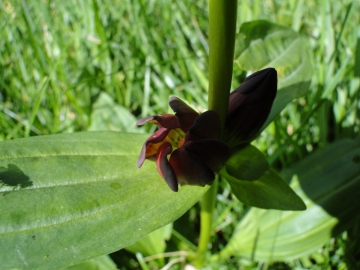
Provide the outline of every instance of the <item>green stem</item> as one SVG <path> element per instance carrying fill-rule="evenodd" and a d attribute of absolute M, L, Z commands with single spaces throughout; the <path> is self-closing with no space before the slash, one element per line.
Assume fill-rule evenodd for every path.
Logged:
<path fill-rule="evenodd" d="M 214 110 L 219 115 L 221 122 L 222 128 L 224 127 L 227 113 L 228 104 L 232 75 L 236 26 L 237 4 L 237 0 L 209 0 L 209 97 L 208 110 Z M 213 212 L 216 200 L 218 182 L 216 179 L 211 187 L 203 197 L 201 203 L 201 211 L 200 215 L 201 223 L 200 234 L 197 258 L 195 262 L 195 266 L 201 268 L 204 264 L 212 230 L 212 226 Z"/>
<path fill-rule="evenodd" d="M 216 179 L 213 183 L 208 191 L 204 195 L 202 199 L 201 204 L 200 221 L 201 219 L 200 228 L 200 236 L 199 240 L 198 249 L 197 259 L 194 265 L 199 268 L 203 267 L 205 260 L 209 242 L 210 242 L 210 238 L 212 230 L 213 209 L 215 205 L 218 186 L 218 180 Z"/>
<path fill-rule="evenodd" d="M 208 108 L 217 112 L 220 117 L 223 127 L 226 119 L 228 103 L 231 85 L 233 66 L 234 49 L 236 26 L 237 0 L 209 0 L 209 81 L 209 93 Z"/>

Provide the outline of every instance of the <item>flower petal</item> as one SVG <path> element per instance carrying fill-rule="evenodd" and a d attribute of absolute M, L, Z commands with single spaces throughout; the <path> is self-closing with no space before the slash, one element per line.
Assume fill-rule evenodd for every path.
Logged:
<path fill-rule="evenodd" d="M 228 113 L 225 128 L 225 139 L 232 147 L 249 142 L 256 136 L 269 115 L 273 102 L 276 96 L 277 88 L 277 71 L 273 68 L 268 68 L 257 72 L 246 78 L 243 84 L 230 94 Z"/>
<path fill-rule="evenodd" d="M 179 127 L 186 133 L 190 128 L 195 120 L 199 115 L 199 114 L 184 102 L 180 99 L 176 97 L 171 97 L 169 103 L 170 106 L 175 113 L 175 115 L 178 119 Z"/>
<path fill-rule="evenodd" d="M 184 147 L 176 149 L 171 155 L 169 162 L 174 170 L 178 183 L 182 185 L 192 185 L 205 186 L 206 184 L 210 184 L 214 181 L 215 176 L 213 172 L 200 158 L 186 150 Z"/>
<path fill-rule="evenodd" d="M 276 94 L 269 90 L 273 85 L 277 86 L 277 73 L 276 69 L 272 68 L 267 68 L 256 72 L 247 77 L 243 83 L 233 92 L 238 91 L 244 94 L 250 94 L 258 98 L 264 98 L 267 96 L 273 99 Z"/>
<path fill-rule="evenodd" d="M 143 118 L 137 121 L 137 126 L 141 126 L 148 122 L 154 124 L 159 125 L 157 126 L 162 127 L 170 129 L 178 128 L 180 127 L 176 116 L 171 114 L 160 114 L 158 115 L 151 116 L 149 117 Z"/>
<path fill-rule="evenodd" d="M 170 131 L 170 129 L 162 128 L 161 128 L 158 130 L 147 139 L 143 145 L 137 163 L 138 168 L 140 168 L 145 160 L 147 158 L 156 154 L 160 145 L 158 144 L 164 140 Z"/>
<path fill-rule="evenodd" d="M 228 145 L 218 140 L 206 139 L 208 140 L 191 141 L 185 142 L 183 146 L 187 151 L 196 156 L 206 164 L 212 171 L 217 172 L 223 167 L 226 161 L 230 155 L 230 151 Z"/>
<path fill-rule="evenodd" d="M 185 141 L 193 141 L 205 139 L 211 139 L 218 140 L 220 139 L 221 131 L 221 126 L 220 119 L 216 112 L 210 110 L 199 115 L 195 120 L 193 124 L 187 133 L 185 139 Z"/>
<path fill-rule="evenodd" d="M 158 149 L 158 151 L 156 155 L 156 162 L 158 171 L 160 175 L 165 181 L 168 185 L 172 191 L 177 192 L 178 190 L 178 183 L 174 171 L 169 162 L 167 158 L 167 155 L 171 154 L 172 150 L 170 143 L 164 142 Z"/>
<path fill-rule="evenodd" d="M 244 106 L 235 113 L 232 116 L 227 123 L 227 131 L 231 131 L 232 133 L 231 139 L 238 141 L 237 145 L 249 142 L 257 135 L 262 126 L 265 122 L 270 112 L 271 108 L 271 104 L 264 102 L 260 102 L 257 104 L 249 104 Z"/>

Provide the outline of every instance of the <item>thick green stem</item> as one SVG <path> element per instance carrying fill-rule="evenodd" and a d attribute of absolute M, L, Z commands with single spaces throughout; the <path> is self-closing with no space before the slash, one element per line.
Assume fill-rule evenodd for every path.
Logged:
<path fill-rule="evenodd" d="M 209 97 L 208 109 L 217 112 L 221 120 L 222 128 L 224 127 L 227 113 L 228 103 L 231 84 L 233 65 L 234 50 L 236 26 L 237 0 L 209 0 Z M 213 212 L 216 200 L 217 188 L 218 180 L 215 180 L 211 187 L 203 197 L 201 203 L 201 211 L 200 215 L 201 223 L 201 228 L 198 249 L 198 256 L 194 266 L 201 267 L 204 265 L 207 250 L 210 239 L 212 228 L 212 224 Z"/>
<path fill-rule="evenodd" d="M 223 127 L 225 122 L 231 85 L 233 66 L 234 50 L 236 26 L 237 0 L 209 0 L 209 81 L 209 91 L 208 108 L 217 112 L 220 117 Z"/>

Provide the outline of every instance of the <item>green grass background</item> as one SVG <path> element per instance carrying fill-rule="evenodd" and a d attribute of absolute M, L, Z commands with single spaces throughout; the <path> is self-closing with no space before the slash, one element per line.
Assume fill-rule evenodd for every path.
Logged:
<path fill-rule="evenodd" d="M 150 131 L 134 127 L 137 118 L 168 111 L 168 101 L 170 96 L 174 95 L 184 99 L 200 111 L 207 109 L 208 65 L 208 18 L 207 1 L 129 0 L 81 0 L 77 1 L 13 0 L 1 0 L 0 8 L 0 141 L 39 135 L 102 129 L 135 132 Z M 252 20 L 263 19 L 290 27 L 304 35 L 308 39 L 313 69 L 312 83 L 307 96 L 292 102 L 254 143 L 266 153 L 271 164 L 278 169 L 285 168 L 312 152 L 340 138 L 358 138 L 360 123 L 360 2 L 354 1 L 307 1 L 245 0 L 238 3 L 238 24 Z M 219 197 L 218 212 L 218 230 L 222 229 L 226 239 L 230 234 L 236 221 L 226 223 L 220 222 L 229 202 L 233 205 L 233 218 L 241 217 L 242 206 L 228 201 L 225 188 Z M 233 89 L 239 85 L 246 75 L 234 63 Z M 329 250 L 335 254 L 342 247 L 329 245 Z M 215 237 L 216 249 L 221 249 L 222 241 Z M 323 260 L 329 266 L 333 257 L 329 255 Z M 341 265 L 341 258 L 334 262 Z"/>

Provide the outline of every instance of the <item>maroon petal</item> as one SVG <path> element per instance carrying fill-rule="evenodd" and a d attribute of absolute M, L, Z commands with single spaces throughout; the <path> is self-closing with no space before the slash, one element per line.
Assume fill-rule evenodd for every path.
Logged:
<path fill-rule="evenodd" d="M 158 151 L 156 155 L 156 161 L 158 172 L 168 185 L 172 191 L 177 192 L 178 190 L 178 183 L 174 171 L 169 162 L 167 158 L 167 155 L 171 154 L 172 150 L 170 143 L 164 142 L 158 149 Z"/>
<path fill-rule="evenodd" d="M 226 160 L 229 158 L 230 152 L 228 145 L 220 141 L 208 139 L 208 140 L 193 141 L 185 142 L 183 146 L 187 151 L 196 156 L 212 170 L 212 171 L 217 172 L 224 166 Z"/>
<path fill-rule="evenodd" d="M 215 176 L 212 170 L 198 157 L 192 154 L 183 147 L 179 148 L 172 153 L 169 161 L 175 173 L 178 183 L 182 185 L 192 185 L 205 186 L 206 184 L 210 184 L 214 181 Z"/>
<path fill-rule="evenodd" d="M 225 140 L 233 146 L 250 142 L 256 136 L 269 115 L 271 108 L 277 92 L 277 71 L 273 68 L 268 68 L 257 72 L 246 78 L 243 84 L 230 94 L 228 113 L 225 128 Z"/>
<path fill-rule="evenodd" d="M 154 117 L 156 116 L 148 116 L 150 117 L 143 118 L 138 120 L 136 124 L 137 126 L 141 126 L 150 121 L 154 120 Z"/>
<path fill-rule="evenodd" d="M 175 113 L 175 115 L 178 119 L 178 122 L 181 129 L 186 133 L 190 128 L 195 120 L 199 115 L 199 114 L 184 102 L 180 99 L 176 97 L 171 97 L 169 103 L 170 106 Z"/>
<path fill-rule="evenodd" d="M 211 139 L 218 140 L 220 139 L 221 131 L 221 126 L 220 119 L 216 112 L 210 110 L 199 115 L 195 120 L 193 124 L 187 133 L 185 139 L 185 141 L 193 141 L 205 139 Z"/>
<path fill-rule="evenodd" d="M 150 150 L 151 144 L 154 144 L 162 142 L 166 137 L 170 131 L 170 129 L 162 128 L 161 128 L 158 130 L 145 141 L 141 150 L 137 163 L 138 168 L 140 168 L 147 157 L 157 154 L 155 150 L 154 153 L 150 153 Z"/>
<path fill-rule="evenodd" d="M 246 143 L 251 141 L 257 134 L 266 120 L 270 112 L 271 108 L 271 104 L 264 102 L 260 102 L 257 104 L 250 104 L 243 106 L 232 115 L 232 117 L 227 119 L 227 131 L 231 131 L 227 137 L 228 140 L 232 139 L 242 143 Z"/>
<path fill-rule="evenodd" d="M 270 90 L 274 85 L 277 86 L 277 71 L 273 68 L 267 68 L 256 72 L 247 77 L 243 83 L 233 92 L 238 91 L 244 94 L 250 94 L 256 98 L 274 98 L 274 92 Z"/>
<path fill-rule="evenodd" d="M 157 124 L 158 126 L 166 128 L 171 129 L 179 128 L 180 127 L 176 116 L 171 114 L 160 114 L 158 115 L 151 116 L 149 117 L 143 118 L 137 121 L 137 126 L 141 126 L 149 122 L 153 124 Z"/>

